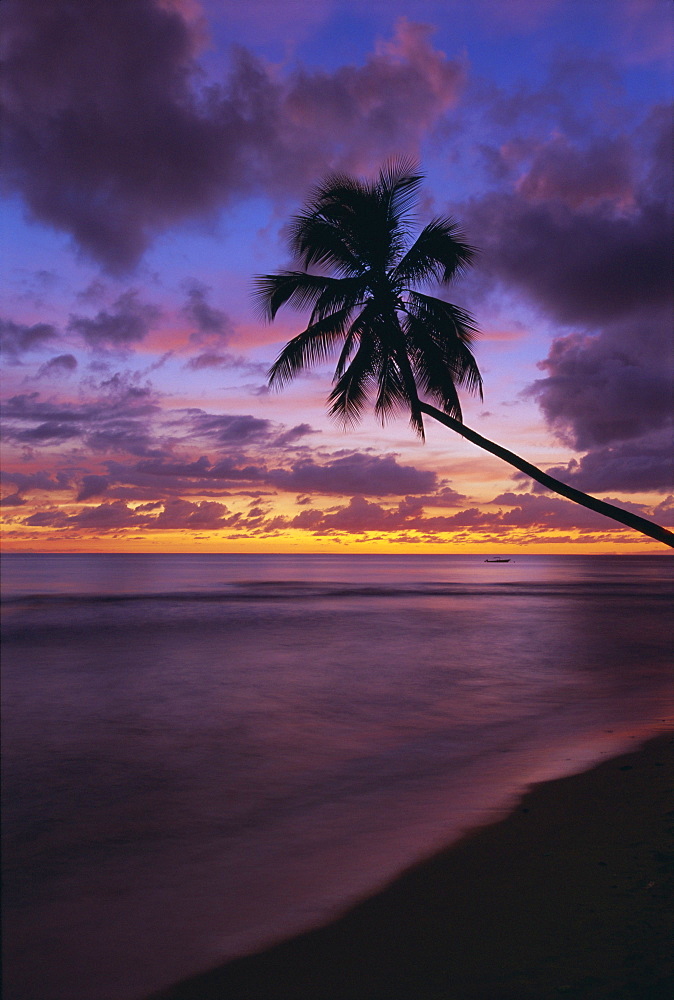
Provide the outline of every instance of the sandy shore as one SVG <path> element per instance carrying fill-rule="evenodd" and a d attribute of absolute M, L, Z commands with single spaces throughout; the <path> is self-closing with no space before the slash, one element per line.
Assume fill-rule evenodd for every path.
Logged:
<path fill-rule="evenodd" d="M 471 834 L 445 852 L 408 871 L 384 891 L 357 906 L 336 922 L 253 956 L 239 959 L 153 996 L 162 1000 L 549 1000 L 670 1000 L 674 995 L 674 735 L 668 734 L 625 756 L 607 761 L 590 771 L 534 787 L 508 818 Z"/>

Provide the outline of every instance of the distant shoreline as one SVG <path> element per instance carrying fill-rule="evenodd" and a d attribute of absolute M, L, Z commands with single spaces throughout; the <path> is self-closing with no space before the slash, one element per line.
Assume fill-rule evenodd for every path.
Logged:
<path fill-rule="evenodd" d="M 152 994 L 153 1000 L 432 1000 L 667 1000 L 674 994 L 674 849 L 674 732 L 656 737 L 638 750 L 604 762 L 585 772 L 535 786 L 507 818 L 471 833 L 445 851 L 404 873 L 388 888 L 354 907 L 336 922 Z"/>

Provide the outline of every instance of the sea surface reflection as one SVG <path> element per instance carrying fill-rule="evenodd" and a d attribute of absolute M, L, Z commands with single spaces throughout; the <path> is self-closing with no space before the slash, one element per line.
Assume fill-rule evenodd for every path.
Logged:
<path fill-rule="evenodd" d="M 671 724 L 674 700 L 669 656 L 673 562 L 665 557 L 529 557 L 488 565 L 480 557 L 188 556 L 10 556 L 3 561 L 3 645 L 6 995 L 9 1000 L 126 1000 L 323 920 L 384 883 L 404 867 L 507 809 L 529 783 L 577 770 Z"/>

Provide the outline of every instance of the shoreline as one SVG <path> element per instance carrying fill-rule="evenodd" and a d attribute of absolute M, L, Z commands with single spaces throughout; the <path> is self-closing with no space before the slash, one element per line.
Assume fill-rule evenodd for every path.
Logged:
<path fill-rule="evenodd" d="M 147 1000 L 430 1000 L 664 1000 L 674 994 L 674 849 L 674 731 L 655 737 L 637 749 L 602 762 L 587 771 L 532 786 L 510 814 L 494 824 L 471 831 L 452 846 L 402 873 L 389 887 L 357 904 L 331 923 L 153 993 Z"/>

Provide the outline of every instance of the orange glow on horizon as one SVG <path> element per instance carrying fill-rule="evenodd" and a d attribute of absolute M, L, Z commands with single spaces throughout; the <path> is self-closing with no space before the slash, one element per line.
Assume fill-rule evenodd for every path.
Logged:
<path fill-rule="evenodd" d="M 314 554 L 318 553 L 367 554 L 412 554 L 427 555 L 444 554 L 489 555 L 495 552 L 511 556 L 532 554 L 613 555 L 668 554 L 660 543 L 623 532 L 621 539 L 599 535 L 582 537 L 579 533 L 541 532 L 536 538 L 531 531 L 503 535 L 462 532 L 439 534 L 432 541 L 420 533 L 410 532 L 318 535 L 296 529 L 286 529 L 274 534 L 257 536 L 231 531 L 198 532 L 185 530 L 101 533 L 97 535 L 71 532 L 57 532 L 50 528 L 8 529 L 3 532 L 2 552 L 77 553 L 151 553 Z"/>

